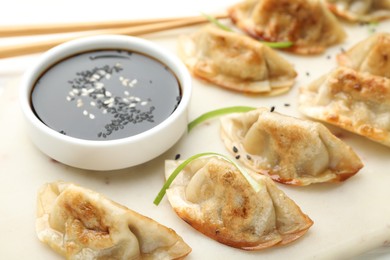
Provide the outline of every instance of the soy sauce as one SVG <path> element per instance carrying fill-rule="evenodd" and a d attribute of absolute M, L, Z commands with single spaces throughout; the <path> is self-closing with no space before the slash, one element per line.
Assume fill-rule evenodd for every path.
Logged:
<path fill-rule="evenodd" d="M 32 106 L 37 117 L 45 124 L 51 128 L 63 134 L 77 138 L 89 140 L 107 140 L 120 139 L 139 134 L 152 128 L 159 124 L 170 116 L 179 104 L 181 97 L 181 90 L 180 85 L 175 75 L 166 65 L 151 57 L 140 53 L 122 50 L 96 50 L 75 55 L 67 58 L 53 65 L 39 77 L 32 91 L 31 98 Z"/>

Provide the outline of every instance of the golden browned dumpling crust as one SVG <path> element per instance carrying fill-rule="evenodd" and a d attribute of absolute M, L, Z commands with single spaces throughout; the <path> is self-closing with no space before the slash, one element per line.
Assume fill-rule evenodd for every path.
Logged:
<path fill-rule="evenodd" d="M 229 8 L 228 12 L 231 19 L 238 27 L 253 37 L 268 41 L 274 42 L 291 41 L 295 45 L 285 50 L 300 54 L 312 54 L 321 53 L 329 46 L 340 43 L 345 39 L 346 35 L 340 23 L 321 0 L 277 0 L 245 0 Z"/>
<path fill-rule="evenodd" d="M 227 149 L 248 167 L 258 173 L 270 176 L 274 180 L 286 184 L 301 186 L 314 183 L 335 182 L 344 181 L 357 173 L 363 166 L 362 162 L 353 150 L 329 131 L 326 127 L 319 123 L 287 116 L 275 112 L 271 112 L 265 108 L 260 108 L 249 112 L 228 115 L 221 118 L 221 136 Z"/>
<path fill-rule="evenodd" d="M 356 44 L 344 53 L 340 53 L 337 57 L 338 65 L 348 67 L 360 72 L 367 72 L 377 76 L 380 76 L 390 78 L 390 33 L 377 33 Z"/>
<path fill-rule="evenodd" d="M 203 27 L 192 35 L 184 35 L 179 38 L 179 52 L 182 59 L 194 76 L 228 89 L 240 92 L 270 95 L 274 95 L 283 93 L 289 90 L 292 86 L 297 75 L 292 65 L 280 56 L 272 49 L 253 39 L 244 35 L 223 30 L 213 25 Z"/>
<path fill-rule="evenodd" d="M 292 242 L 304 235 L 313 224 L 312 220 L 306 215 L 301 210 L 285 193 L 281 191 L 269 177 L 256 174 L 248 170 L 248 172 L 261 188 L 256 192 L 239 171 L 229 161 L 215 157 L 201 158 L 196 160 L 187 165 L 174 181 L 167 191 L 169 201 L 176 213 L 185 221 L 197 230 L 217 241 L 232 247 L 248 250 L 259 250 L 279 245 L 284 245 Z M 176 161 L 166 161 L 166 178 L 170 175 L 180 162 Z"/>
<path fill-rule="evenodd" d="M 329 8 L 332 12 L 338 16 L 350 21 L 355 22 L 368 22 L 377 21 L 390 18 L 390 0 L 327 0 Z"/>
<path fill-rule="evenodd" d="M 369 73 L 356 71 L 352 69 L 344 67 L 339 67 L 330 73 L 320 78 L 307 86 L 303 86 L 300 90 L 299 99 L 299 108 L 302 113 L 310 117 L 327 122 L 368 138 L 384 145 L 390 146 L 390 79 L 385 77 L 375 76 Z"/>
<path fill-rule="evenodd" d="M 56 182 L 44 185 L 40 190 L 38 196 L 38 208 L 36 226 L 38 238 L 57 252 L 69 259 L 180 259 L 191 253 L 191 248 L 172 230 L 147 217 L 141 215 L 108 199 L 96 192 L 68 183 Z"/>

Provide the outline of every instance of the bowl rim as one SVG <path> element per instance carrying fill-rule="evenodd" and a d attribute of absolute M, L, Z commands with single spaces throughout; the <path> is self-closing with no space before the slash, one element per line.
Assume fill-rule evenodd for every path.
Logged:
<path fill-rule="evenodd" d="M 54 138 L 71 144 L 78 145 L 98 147 L 105 147 L 135 143 L 155 134 L 173 123 L 179 118 L 181 114 L 185 113 L 190 102 L 192 89 L 192 79 L 189 72 L 184 64 L 179 58 L 171 53 L 166 49 L 148 40 L 133 36 L 117 35 L 101 35 L 97 36 L 89 36 L 83 37 L 66 42 L 56 46 L 44 53 L 33 66 L 24 73 L 20 85 L 20 101 L 23 112 L 29 121 L 42 132 L 44 132 Z M 134 51 L 151 57 L 166 65 L 172 70 L 180 84 L 182 94 L 180 102 L 172 114 L 155 126 L 141 133 L 127 137 L 109 140 L 91 140 L 74 137 L 62 134 L 51 128 L 42 122 L 33 111 L 30 97 L 36 81 L 47 69 L 64 59 L 80 53 L 102 49 L 120 49 L 125 50 Z M 130 45 L 126 48 L 122 46 Z"/>

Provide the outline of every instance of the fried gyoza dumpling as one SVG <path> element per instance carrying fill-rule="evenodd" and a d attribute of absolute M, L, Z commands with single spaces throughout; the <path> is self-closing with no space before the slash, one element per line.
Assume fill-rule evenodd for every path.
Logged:
<path fill-rule="evenodd" d="M 366 72 L 370 73 L 374 75 L 390 78 L 390 33 L 378 33 L 358 43 L 347 51 L 338 55 L 337 58 L 339 65 L 348 67 L 361 72 Z"/>
<path fill-rule="evenodd" d="M 373 75 L 368 73 L 358 72 L 352 69 L 344 67 L 339 67 L 330 73 L 323 76 L 309 85 L 305 86 L 300 89 L 299 108 L 301 112 L 307 116 L 333 124 L 350 131 L 358 134 L 390 147 L 390 79 Z"/>
<path fill-rule="evenodd" d="M 319 123 L 295 118 L 271 112 L 263 107 L 246 113 L 240 113 L 228 115 L 221 118 L 221 136 L 227 149 L 248 167 L 257 172 L 269 176 L 274 180 L 282 183 L 296 185 L 308 185 L 314 183 L 342 181 L 356 174 L 363 165 L 359 158 L 352 149 L 332 134 L 326 127 Z"/>
<path fill-rule="evenodd" d="M 293 1 L 289 0 L 246 0 L 231 7 L 228 11 L 231 19 L 237 26 L 253 37 L 268 41 L 275 42 L 289 41 L 293 42 L 293 46 L 286 50 L 301 54 L 308 54 L 321 53 L 329 46 L 340 43 L 345 39 L 346 35 L 343 29 L 334 15 L 332 14 L 321 0 L 297 0 Z"/>
<path fill-rule="evenodd" d="M 357 21 L 376 21 L 388 18 L 390 18 L 390 0 L 327 0 L 330 10 L 337 15 L 345 19 L 356 22 Z"/>
<path fill-rule="evenodd" d="M 59 253 L 69 259 L 176 259 L 184 257 L 191 252 L 191 248 L 172 230 L 147 217 L 141 215 L 104 197 L 100 194 L 73 184 L 60 182 L 47 184 L 40 189 L 38 196 L 38 214 L 36 224 L 38 238 Z"/>
<path fill-rule="evenodd" d="M 259 250 L 278 245 L 283 245 L 291 242 L 304 235 L 313 223 L 289 197 L 279 189 L 270 178 L 247 171 L 260 186 L 259 192 L 255 190 L 233 164 L 221 158 L 214 156 L 206 158 L 199 158 L 187 165 L 176 178 L 167 191 L 169 201 L 176 213 L 185 221 L 197 230 L 217 241 L 230 246 L 247 250 Z M 166 161 L 166 178 L 170 175 L 180 162 L 176 161 Z"/>
<path fill-rule="evenodd" d="M 272 49 L 249 37 L 232 32 L 226 31 L 212 25 L 204 27 L 190 36 L 184 35 L 179 38 L 179 51 L 183 60 L 195 77 L 198 77 L 222 87 L 237 91 L 251 93 L 262 93 L 277 94 L 288 91 L 291 87 L 297 74 L 292 65 L 280 56 Z"/>

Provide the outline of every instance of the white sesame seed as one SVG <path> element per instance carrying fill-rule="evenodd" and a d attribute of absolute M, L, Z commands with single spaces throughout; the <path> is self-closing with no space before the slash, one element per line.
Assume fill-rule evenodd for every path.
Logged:
<path fill-rule="evenodd" d="M 105 109 L 101 112 L 104 114 L 107 114 L 107 109 Z"/>
<path fill-rule="evenodd" d="M 107 73 L 105 76 L 106 79 L 110 79 L 111 78 L 111 74 Z"/>
<path fill-rule="evenodd" d="M 80 99 L 78 99 L 77 102 L 77 107 L 82 107 L 83 105 L 83 101 Z"/>
<path fill-rule="evenodd" d="M 84 110 L 83 113 L 83 115 L 87 116 L 88 115 L 88 111 L 86 110 Z"/>
<path fill-rule="evenodd" d="M 105 95 L 108 97 L 111 97 L 112 96 L 111 92 L 107 91 L 105 91 Z"/>
<path fill-rule="evenodd" d="M 69 94 L 71 97 L 74 97 L 75 93 L 74 95 L 74 92 L 70 91 Z"/>
<path fill-rule="evenodd" d="M 106 104 L 110 104 L 114 102 L 114 98 L 111 98 L 106 100 L 102 103 Z"/>
<path fill-rule="evenodd" d="M 134 103 L 132 103 L 128 106 L 131 108 L 135 107 L 137 105 Z"/>
<path fill-rule="evenodd" d="M 89 114 L 89 118 L 91 119 L 95 119 L 95 115 L 91 114 Z"/>
<path fill-rule="evenodd" d="M 103 76 L 107 73 L 103 70 L 99 70 L 96 72 Z"/>
<path fill-rule="evenodd" d="M 89 89 L 88 89 L 87 93 L 89 94 L 95 91 L 95 89 L 93 88 Z"/>
<path fill-rule="evenodd" d="M 72 92 L 75 94 L 79 94 L 80 91 L 77 89 L 72 89 Z"/>
<path fill-rule="evenodd" d="M 130 87 L 134 87 L 137 82 L 138 82 L 137 79 L 133 79 L 132 81 L 128 83 L 129 88 Z"/>
<path fill-rule="evenodd" d="M 95 96 L 99 99 L 106 97 L 103 95 L 105 94 L 98 94 Z"/>
<path fill-rule="evenodd" d="M 138 97 L 136 97 L 133 99 L 137 102 L 140 102 L 142 100 Z"/>
<path fill-rule="evenodd" d="M 98 74 L 94 74 L 93 73 L 92 78 L 96 79 L 100 79 L 100 75 Z"/>
<path fill-rule="evenodd" d="M 121 75 L 119 78 L 120 81 L 123 81 L 124 79 L 123 75 L 122 77 Z"/>
<path fill-rule="evenodd" d="M 122 101 L 126 103 L 129 103 L 129 100 L 127 98 L 123 98 Z"/>
<path fill-rule="evenodd" d="M 96 103 L 93 101 L 91 101 L 90 104 L 92 106 L 96 106 Z"/>
<path fill-rule="evenodd" d="M 66 99 L 67 101 L 71 101 L 73 99 L 71 97 L 67 96 Z"/>
<path fill-rule="evenodd" d="M 100 82 L 96 82 L 95 84 L 95 88 L 98 89 L 102 89 L 104 87 L 104 83 Z"/>
<path fill-rule="evenodd" d="M 148 104 L 148 102 L 146 101 L 144 101 L 140 103 L 143 107 L 144 106 Z"/>
<path fill-rule="evenodd" d="M 124 93 L 127 97 L 130 93 L 128 91 L 124 91 Z"/>

